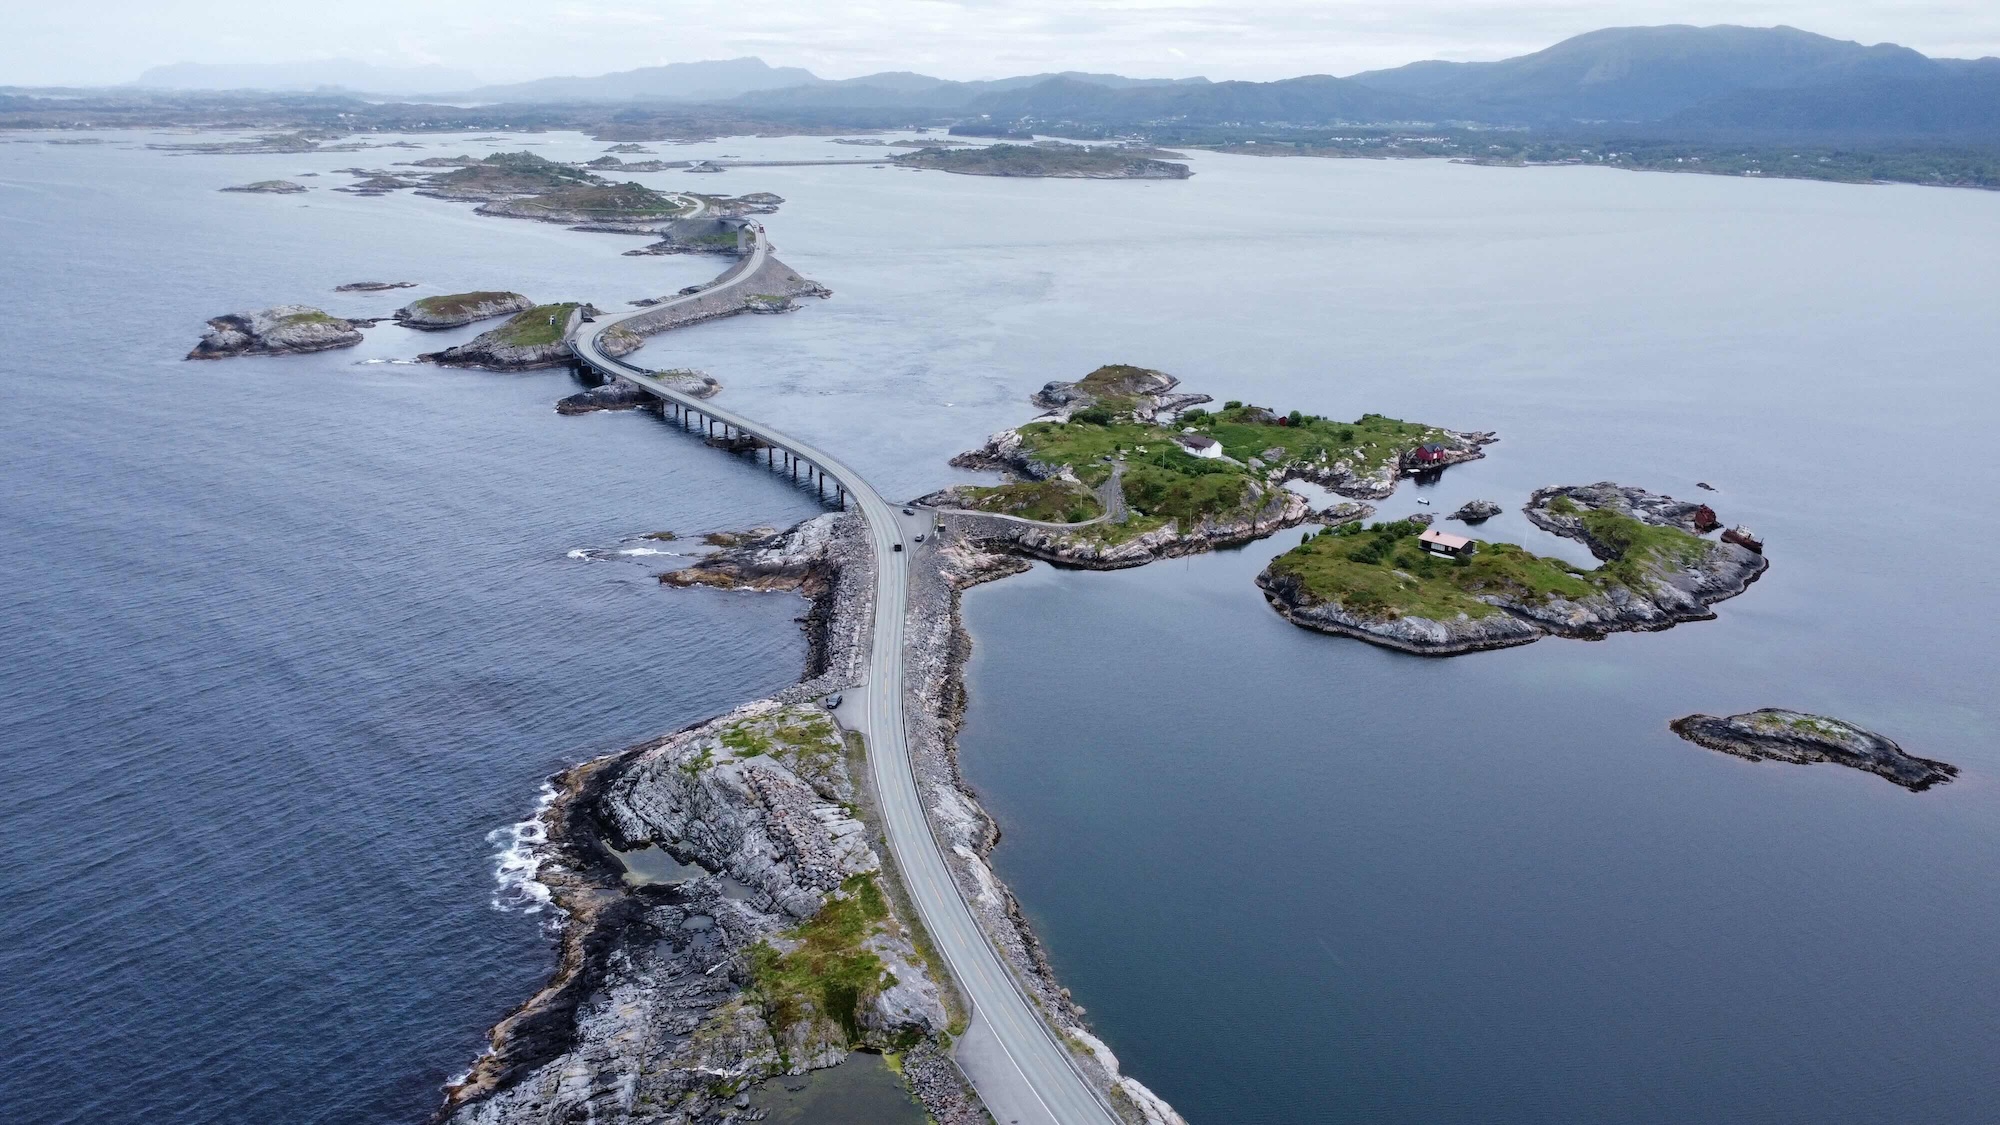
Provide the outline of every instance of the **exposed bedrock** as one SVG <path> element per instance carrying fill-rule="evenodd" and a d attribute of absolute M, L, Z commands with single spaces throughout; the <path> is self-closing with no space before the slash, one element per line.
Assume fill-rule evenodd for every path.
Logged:
<path fill-rule="evenodd" d="M 1750 760 L 1805 764 L 1828 762 L 1875 774 L 1916 793 L 1951 780 L 1960 772 L 1953 765 L 1908 754 L 1894 740 L 1837 719 L 1776 708 L 1768 708 L 1724 717 L 1696 713 L 1673 721 L 1670 729 L 1690 742 Z"/>

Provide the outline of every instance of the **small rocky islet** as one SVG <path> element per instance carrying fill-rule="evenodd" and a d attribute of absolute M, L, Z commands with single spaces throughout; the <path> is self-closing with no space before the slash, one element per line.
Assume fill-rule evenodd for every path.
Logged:
<path fill-rule="evenodd" d="M 1749 760 L 1804 764 L 1830 762 L 1877 775 L 1915 793 L 1952 780 L 1960 771 L 1953 765 L 1908 754 L 1894 740 L 1838 719 L 1779 708 L 1768 708 L 1722 717 L 1696 713 L 1674 720 L 1669 727 L 1682 738 L 1708 748 Z"/>
<path fill-rule="evenodd" d="M 205 360 L 252 355 L 302 354 L 356 346 L 364 339 L 358 322 L 335 317 L 318 308 L 293 304 L 227 314 L 209 319 L 207 331 L 185 358 Z"/>

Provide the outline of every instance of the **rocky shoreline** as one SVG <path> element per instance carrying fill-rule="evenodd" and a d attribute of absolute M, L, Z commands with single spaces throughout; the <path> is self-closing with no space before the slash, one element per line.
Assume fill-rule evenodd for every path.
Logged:
<path fill-rule="evenodd" d="M 906 1081 L 936 1122 L 963 1125 L 989 1121 L 947 1052 L 966 1012 L 954 988 L 928 969 L 895 879 L 882 880 L 893 930 L 871 946 L 895 978 L 842 1039 L 823 1018 L 773 1033 L 773 1006 L 756 973 L 759 947 L 825 908 L 830 885 L 879 871 L 886 852 L 865 800 L 865 769 L 848 752 L 762 753 L 741 731 L 746 720 L 768 731 L 819 714 L 826 693 L 854 687 L 866 665 L 874 567 L 861 517 L 831 512 L 785 531 L 752 534 L 660 579 L 665 586 L 799 592 L 809 598 L 807 678 L 778 695 L 677 733 L 566 771 L 543 820 L 548 832 L 537 876 L 566 915 L 559 966 L 547 988 L 494 1029 L 493 1050 L 451 1091 L 438 1119 L 460 1125 L 523 1125 L 585 1113 L 596 1122 L 720 1123 L 743 1116 L 747 1086 L 759 1078 L 833 1065 L 854 1048 L 898 1050 Z M 972 644 L 957 611 L 963 588 L 1026 569 L 1026 561 L 990 552 L 944 525 L 913 558 L 910 739 L 920 789 L 966 899 L 1062 1033 L 1079 1047 L 1078 1065 L 1134 1125 L 1186 1125 L 1170 1107 L 1119 1069 L 1056 977 L 1017 903 L 987 864 L 1000 833 L 957 769 L 955 738 L 964 710 L 963 666 Z M 662 846 L 703 871 L 665 894 L 627 887 L 614 854 L 642 843 Z M 825 847 L 762 846 L 807 819 L 774 815 L 770 786 L 818 805 Z M 728 881 L 768 891 L 769 899 L 745 899 Z M 712 918 L 691 940 L 681 937 L 693 917 Z M 846 813 L 858 804 L 865 828 Z"/>
<path fill-rule="evenodd" d="M 862 793 L 852 772 L 858 759 L 820 700 L 830 688 L 852 683 L 865 657 L 873 569 L 861 519 L 833 513 L 710 558 L 711 567 L 783 572 L 763 588 L 803 590 L 812 598 L 808 677 L 792 689 L 667 736 L 575 767 L 557 778 L 559 794 L 541 817 L 547 830 L 536 875 L 564 915 L 558 968 L 545 989 L 494 1028 L 492 1048 L 448 1094 L 436 1120 L 471 1125 L 583 1120 L 695 1125 L 745 1118 L 749 1087 L 762 1079 L 834 1065 L 856 1049 L 899 1052 L 906 1077 L 936 1121 L 972 1125 L 986 1119 L 945 1053 L 948 1031 L 964 1005 L 929 965 L 890 888 L 880 886 L 881 854 L 874 832 L 851 814 Z M 655 848 L 683 870 L 676 881 L 634 886 L 620 855 Z M 852 992 L 817 987 L 823 973 L 853 983 Z"/>
<path fill-rule="evenodd" d="M 1670 722 L 1670 729 L 1690 742 L 1752 761 L 1774 761 L 1800 765 L 1829 762 L 1872 773 L 1915 793 L 1952 780 L 1960 771 L 1951 764 L 1909 755 L 1893 740 L 1837 719 L 1776 708 L 1768 708 L 1724 717 L 1701 714 L 1688 715 Z"/>

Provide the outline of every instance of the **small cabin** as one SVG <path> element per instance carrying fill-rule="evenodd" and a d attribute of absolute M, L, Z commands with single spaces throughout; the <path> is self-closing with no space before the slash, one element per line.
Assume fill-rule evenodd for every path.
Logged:
<path fill-rule="evenodd" d="M 1419 536 L 1419 542 L 1422 549 L 1431 554 L 1452 558 L 1467 557 L 1474 552 L 1475 542 L 1471 539 L 1427 527 Z"/>
<path fill-rule="evenodd" d="M 1197 458 L 1218 459 L 1223 456 L 1223 448 L 1218 441 L 1205 435 L 1184 433 L 1176 436 L 1175 440 L 1187 453 Z"/>

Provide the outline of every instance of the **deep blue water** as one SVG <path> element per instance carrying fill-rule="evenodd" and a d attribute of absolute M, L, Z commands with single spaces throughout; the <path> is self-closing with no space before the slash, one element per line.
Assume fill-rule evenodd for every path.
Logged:
<path fill-rule="evenodd" d="M 1436 506 L 1606 477 L 1685 495 L 1711 480 L 1718 509 L 1768 536 L 1774 569 L 1713 623 L 1427 663 L 1292 629 L 1265 608 L 1248 579 L 1288 541 L 1108 576 L 1035 572 L 968 595 L 975 651 L 964 765 L 1007 832 L 996 861 L 1044 932 L 1060 971 L 1132 1071 L 1197 1121 L 1978 1120 L 1999 1040 L 1993 658 L 1980 631 L 2000 613 L 1988 552 L 2000 481 L 1978 451 L 1996 427 L 2000 198 L 1987 194 L 1614 173 L 1201 156 L 1183 183 L 1020 182 L 857 168 L 736 169 L 699 187 L 787 197 L 768 225 L 783 258 L 837 293 L 795 316 L 714 322 L 656 341 L 646 358 L 716 373 L 731 405 L 833 447 L 893 496 L 952 481 L 946 458 L 1026 416 L 1029 390 L 1113 360 L 1163 367 L 1197 390 L 1333 415 L 1371 411 L 1502 433 L 1488 460 L 1447 473 Z M 0 947 L 0 1108 L 27 1121 L 412 1121 L 550 966 L 538 916 L 496 907 L 492 834 L 527 815 L 548 772 L 770 691 L 798 674 L 797 599 L 658 590 L 646 561 L 580 562 L 566 555 L 641 532 L 785 524 L 815 509 L 780 483 L 637 416 L 556 417 L 567 378 L 363 365 L 470 337 L 374 327 L 362 348 L 317 356 L 182 363 L 206 316 L 285 300 L 378 315 L 421 293 L 495 287 L 612 305 L 711 276 L 713 260 L 619 257 L 630 240 L 486 218 L 439 200 L 335 196 L 332 169 L 501 147 L 589 157 L 604 147 L 566 134 L 495 145 L 419 137 L 426 148 L 312 156 L 173 156 L 131 147 L 0 144 L 8 360 L 0 379 L 0 758 L 10 767 Z M 1668 718 L 1773 704 L 1832 711 L 1965 768 L 1958 782 L 1916 797 L 1850 770 L 1747 765 L 1679 742 Z M 731 140 L 685 155 L 854 156 L 819 139 Z M 220 195 L 215 187 L 313 170 L 305 197 Z M 424 288 L 370 296 L 328 292 L 358 279 L 419 280 Z M 1487 532 L 1549 546 L 1510 511 Z"/>

